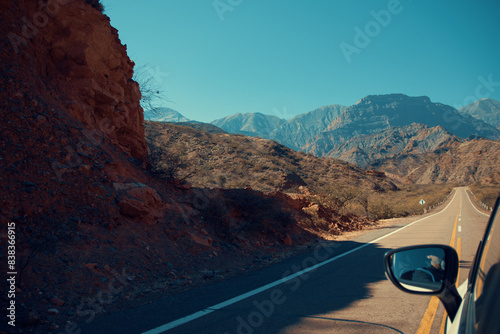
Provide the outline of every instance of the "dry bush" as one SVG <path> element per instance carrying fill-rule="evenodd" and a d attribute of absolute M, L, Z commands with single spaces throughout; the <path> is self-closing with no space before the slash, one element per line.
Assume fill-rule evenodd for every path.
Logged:
<path fill-rule="evenodd" d="M 182 160 L 179 155 L 174 154 L 163 148 L 155 146 L 151 146 L 149 149 L 149 169 L 151 172 L 159 177 L 170 181 L 178 179 L 179 171 L 186 167 L 185 163 Z"/>
<path fill-rule="evenodd" d="M 377 201 L 369 204 L 368 209 L 369 213 L 371 214 L 374 219 L 378 220 L 382 219 L 386 219 L 394 217 L 394 212 L 391 206 L 386 203 L 385 201 L 381 200 Z"/>

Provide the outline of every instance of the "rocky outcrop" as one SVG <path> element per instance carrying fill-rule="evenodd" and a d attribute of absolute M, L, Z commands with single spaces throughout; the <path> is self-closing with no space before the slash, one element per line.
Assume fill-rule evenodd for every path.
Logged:
<path fill-rule="evenodd" d="M 111 27 L 109 18 L 82 0 L 61 0 L 48 2 L 23 0 L 15 1 L 1 0 L 1 10 L 15 17 L 19 17 L 24 19 L 14 21 L 7 31 L 7 39 L 10 43 L 9 48 L 20 57 L 26 60 L 25 65 L 32 68 L 32 75 L 43 82 L 46 88 L 63 98 L 59 101 L 74 117 L 83 123 L 94 140 L 109 140 L 136 159 L 143 160 L 147 159 L 147 147 L 144 139 L 143 120 L 143 113 L 139 103 L 141 97 L 138 85 L 132 78 L 134 64 L 127 55 L 125 46 L 120 43 L 117 30 Z"/>
<path fill-rule="evenodd" d="M 288 174 L 281 175 L 279 179 L 279 184 L 278 189 L 281 191 L 288 190 L 292 188 L 297 188 L 303 186 L 303 187 L 307 186 L 307 185 L 301 177 L 295 173 L 286 173 Z"/>
<path fill-rule="evenodd" d="M 123 215 L 148 224 L 151 224 L 157 221 L 162 215 L 162 211 L 164 204 L 161 198 L 156 191 L 156 190 L 141 183 L 114 183 L 113 185 L 118 194 L 116 201 L 120 209 L 120 213 Z"/>

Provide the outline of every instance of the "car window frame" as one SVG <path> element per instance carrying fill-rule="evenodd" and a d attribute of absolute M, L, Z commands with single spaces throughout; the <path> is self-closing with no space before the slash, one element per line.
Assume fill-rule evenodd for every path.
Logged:
<path fill-rule="evenodd" d="M 485 255 L 484 252 L 487 246 L 488 241 L 491 241 L 492 231 L 496 228 L 500 230 L 500 210 L 500 196 L 494 206 L 482 239 L 479 244 L 471 270 L 469 274 L 468 289 L 463 301 L 464 305 L 460 319 L 459 333 L 476 333 L 477 329 L 476 322 L 477 322 L 476 303 L 478 298 L 477 293 L 478 274 L 480 273 L 480 265 L 483 260 Z M 488 274 L 489 270 L 485 273 L 485 277 Z"/>

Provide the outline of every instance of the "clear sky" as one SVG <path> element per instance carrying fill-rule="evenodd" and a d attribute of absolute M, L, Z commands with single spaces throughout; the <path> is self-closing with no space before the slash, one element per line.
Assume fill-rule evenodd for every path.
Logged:
<path fill-rule="evenodd" d="M 145 66 L 168 99 L 164 106 L 174 109 L 190 119 L 206 122 L 237 113 L 259 112 L 287 119 L 329 104 L 351 105 L 367 95 L 376 94 L 403 93 L 412 96 L 427 95 L 434 101 L 458 107 L 486 96 L 500 101 L 500 0 L 465 1 L 461 0 L 240 0 L 101 0 L 113 26 L 118 29 L 121 42 L 127 45 L 129 57 L 139 66 Z"/>

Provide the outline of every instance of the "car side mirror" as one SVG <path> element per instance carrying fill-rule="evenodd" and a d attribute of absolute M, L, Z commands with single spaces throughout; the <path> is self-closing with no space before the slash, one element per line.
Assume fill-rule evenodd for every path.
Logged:
<path fill-rule="evenodd" d="M 401 248 L 389 251 L 385 254 L 384 261 L 386 275 L 396 287 L 408 293 L 434 295 L 438 296 L 443 303 L 451 320 L 453 319 L 461 302 L 461 298 L 455 286 L 458 273 L 459 261 L 456 251 L 451 247 L 443 245 L 420 245 Z"/>

